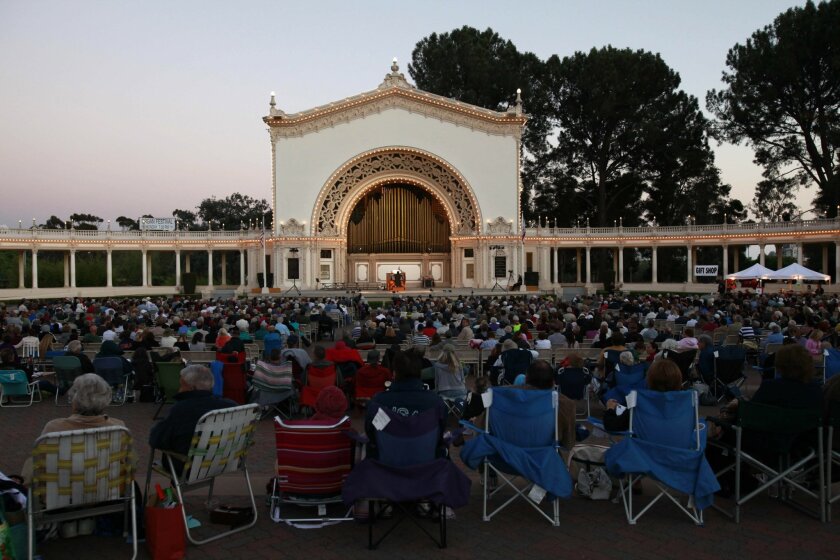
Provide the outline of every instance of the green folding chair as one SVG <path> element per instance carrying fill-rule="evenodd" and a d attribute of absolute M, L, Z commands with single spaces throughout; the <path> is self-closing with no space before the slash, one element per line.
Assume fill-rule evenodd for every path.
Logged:
<path fill-rule="evenodd" d="M 155 420 L 159 419 L 159 414 L 165 404 L 173 404 L 175 395 L 179 392 L 180 386 L 180 373 L 184 366 L 179 362 L 159 362 L 155 364 L 157 369 L 156 376 L 156 380 L 158 388 L 161 394 L 161 402 L 153 418 Z"/>
<path fill-rule="evenodd" d="M 30 406 L 35 402 L 41 402 L 41 394 L 37 381 L 29 382 L 25 372 L 21 370 L 10 370 L 6 371 L 0 371 L 0 407 L 26 407 Z"/>
<path fill-rule="evenodd" d="M 55 373 L 55 382 L 57 389 L 55 396 L 55 404 L 58 406 L 69 406 L 69 403 L 60 405 L 59 396 L 65 394 L 69 390 L 76 378 L 82 374 L 81 362 L 77 356 L 55 356 L 53 359 L 53 366 Z"/>

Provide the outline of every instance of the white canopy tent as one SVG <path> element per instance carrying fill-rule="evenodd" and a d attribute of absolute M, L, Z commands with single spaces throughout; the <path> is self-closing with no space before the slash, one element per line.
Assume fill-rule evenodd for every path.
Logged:
<path fill-rule="evenodd" d="M 778 270 L 770 272 L 766 279 L 771 280 L 777 280 L 788 281 L 792 280 L 801 281 L 829 281 L 831 276 L 814 271 L 796 263 L 794 263 Z"/>
<path fill-rule="evenodd" d="M 739 281 L 742 280 L 755 280 L 768 279 L 774 271 L 771 270 L 757 263 L 748 268 L 733 274 L 728 274 L 727 279 Z"/>

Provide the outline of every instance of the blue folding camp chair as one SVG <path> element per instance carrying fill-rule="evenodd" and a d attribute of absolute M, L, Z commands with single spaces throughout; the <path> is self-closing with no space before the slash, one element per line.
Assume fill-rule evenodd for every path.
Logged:
<path fill-rule="evenodd" d="M 449 459 L 436 456 L 441 439 L 440 410 L 429 409 L 413 416 L 402 416 L 394 411 L 371 404 L 368 413 L 373 418 L 376 429 L 376 458 L 369 457 L 358 464 L 348 476 L 342 492 L 343 501 L 349 506 L 360 500 L 369 500 L 369 515 L 368 548 L 375 549 L 404 519 L 409 519 L 441 548 L 446 548 L 446 507 L 457 508 L 468 504 L 471 483 L 468 477 Z M 403 514 L 378 540 L 374 540 L 374 525 L 384 508 L 375 507 L 378 501 L 384 501 L 396 506 Z M 412 515 L 414 504 L 419 501 L 427 501 L 437 508 L 439 537 L 433 536 L 420 521 Z"/>
<path fill-rule="evenodd" d="M 724 346 L 715 348 L 714 353 L 715 358 L 714 363 L 714 380 L 712 392 L 719 401 L 727 397 L 727 391 L 730 386 L 740 387 L 744 382 L 746 378 L 743 372 L 746 361 L 746 354 L 745 349 L 741 346 Z"/>
<path fill-rule="evenodd" d="M 826 382 L 834 376 L 840 374 L 840 349 L 831 348 L 824 350 L 824 366 L 823 370 L 824 374 L 824 380 Z"/>
<path fill-rule="evenodd" d="M 630 411 L 629 436 L 612 446 L 605 455 L 606 468 L 610 475 L 623 478 L 620 483 L 620 491 L 628 523 L 632 525 L 660 499 L 665 496 L 698 525 L 703 525 L 703 510 L 712 504 L 714 493 L 721 489 L 705 457 L 705 426 L 699 423 L 698 394 L 694 391 L 659 392 L 639 389 L 627 395 L 627 406 Z M 634 511 L 633 485 L 644 477 L 652 478 L 660 492 L 639 511 Z M 689 496 L 686 506 L 678 498 L 672 494 L 671 489 Z"/>
<path fill-rule="evenodd" d="M 121 405 L 125 404 L 128 394 L 131 390 L 131 385 L 130 381 L 131 375 L 124 372 L 122 358 L 112 356 L 95 358 L 93 364 L 95 372 L 107 382 L 114 390 L 114 395 L 112 400 L 112 404 Z"/>
<path fill-rule="evenodd" d="M 633 390 L 647 389 L 646 380 L 646 376 L 648 367 L 648 363 L 639 363 L 631 366 L 620 364 L 614 371 L 615 386 L 604 393 L 602 399 L 604 403 L 611 399 L 615 400 L 624 406 L 626 398 Z"/>
<path fill-rule="evenodd" d="M 560 368 L 555 376 L 555 382 L 560 393 L 572 400 L 585 403 L 585 413 L 580 414 L 576 412 L 576 418 L 580 419 L 584 419 L 590 416 L 591 412 L 590 403 L 590 392 L 592 376 L 587 368 L 581 368 L 568 367 L 564 368 Z"/>
<path fill-rule="evenodd" d="M 529 350 L 517 348 L 503 351 L 500 356 L 504 370 L 499 376 L 497 382 L 498 385 L 511 385 L 519 374 L 525 374 L 532 360 L 533 356 Z"/>
<path fill-rule="evenodd" d="M 483 467 L 483 519 L 487 521 L 517 498 L 522 498 L 554 526 L 559 526 L 559 497 L 569 497 L 572 491 L 572 481 L 565 464 L 559 454 L 559 433 L 557 420 L 558 392 L 551 390 L 532 390 L 513 387 L 502 387 L 490 390 L 482 396 L 489 404 L 486 411 L 486 422 L 484 430 L 466 422 L 461 423 L 477 431 L 477 436 L 465 443 L 460 455 L 463 462 L 472 469 Z M 488 513 L 488 500 L 507 487 L 515 493 L 492 511 Z M 488 486 L 491 472 L 503 483 L 492 489 Z M 552 504 L 552 512 L 548 513 L 540 505 L 544 497 Z M 524 479 L 525 485 L 516 484 L 518 477 Z"/>

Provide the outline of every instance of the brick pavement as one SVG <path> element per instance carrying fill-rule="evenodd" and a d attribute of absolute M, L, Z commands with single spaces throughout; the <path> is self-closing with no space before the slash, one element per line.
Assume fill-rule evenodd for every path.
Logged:
<path fill-rule="evenodd" d="M 440 551 L 414 527 L 404 524 L 382 544 L 379 554 L 410 558 L 480 558 L 487 560 L 532 557 L 569 556 L 584 559 L 618 559 L 625 560 L 662 558 L 697 559 L 738 558 L 821 559 L 840 558 L 840 520 L 826 525 L 763 497 L 747 505 L 740 526 L 714 511 L 706 511 L 706 526 L 698 529 L 670 503 L 659 503 L 634 526 L 626 525 L 622 505 L 576 498 L 561 501 L 561 527 L 553 528 L 525 504 L 516 504 L 487 523 L 481 521 L 481 490 L 476 473 L 469 472 L 473 482 L 471 503 L 449 524 L 449 548 Z M 249 453 L 249 467 L 259 506 L 259 520 L 255 527 L 214 544 L 188 548 L 188 558 L 226 559 L 235 558 L 257 559 L 290 556 L 318 560 L 362 558 L 377 554 L 366 550 L 367 532 L 365 527 L 352 521 L 318 530 L 299 530 L 270 522 L 264 502 L 264 484 L 272 475 L 274 457 L 272 421 L 259 422 L 255 445 Z M 26 409 L 1 409 L 0 470 L 8 474 L 18 472 L 46 420 L 69 414 L 69 408 L 57 408 L 48 400 Z M 126 558 L 131 549 L 118 538 L 80 537 L 75 539 L 52 541 L 38 548 L 46 559 Z M 138 458 L 138 481 L 144 481 L 149 450 L 145 442 L 156 405 L 138 403 L 107 409 L 110 414 L 125 421 L 135 435 Z M 233 478 L 218 485 L 219 503 L 243 503 L 240 481 Z M 359 412 L 354 414 L 354 425 L 362 424 Z M 142 545 L 140 558 L 150 558 Z"/>

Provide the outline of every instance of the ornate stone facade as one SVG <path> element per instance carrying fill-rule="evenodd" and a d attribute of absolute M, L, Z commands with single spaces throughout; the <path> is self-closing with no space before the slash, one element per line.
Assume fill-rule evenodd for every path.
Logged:
<path fill-rule="evenodd" d="M 435 196 L 444 197 L 443 201 L 453 215 L 449 216 L 453 231 L 460 235 L 477 233 L 481 218 L 475 197 L 466 181 L 450 166 L 435 156 L 414 149 L 402 148 L 388 148 L 371 152 L 355 158 L 336 172 L 322 189 L 313 212 L 314 234 L 324 236 L 341 235 L 346 224 L 339 223 L 340 209 L 361 193 L 357 191 L 364 185 L 375 184 L 378 177 L 385 181 L 390 177 L 398 177 L 409 180 L 413 177 L 424 179 L 436 188 Z"/>

